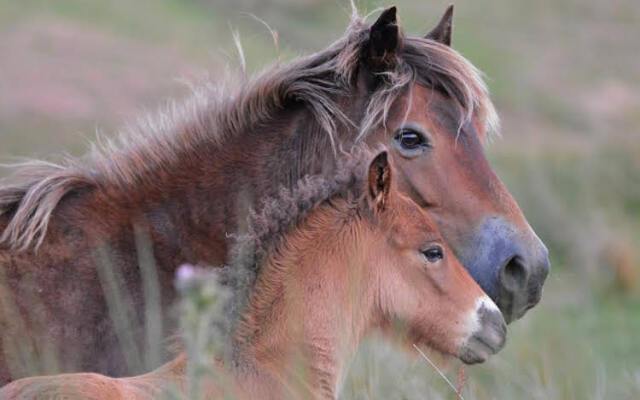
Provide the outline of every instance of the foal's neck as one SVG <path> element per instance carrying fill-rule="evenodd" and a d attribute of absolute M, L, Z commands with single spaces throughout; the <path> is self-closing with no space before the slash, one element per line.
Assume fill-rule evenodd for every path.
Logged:
<path fill-rule="evenodd" d="M 362 221 L 352 217 L 345 224 L 345 217 L 334 208 L 325 205 L 311 215 L 292 233 L 263 267 L 250 300 L 245 318 L 236 338 L 241 358 L 238 379 L 248 383 L 250 397 L 266 399 L 275 398 L 335 399 L 348 365 L 361 338 L 374 323 L 374 290 L 372 282 L 362 270 L 366 249 L 362 248 L 367 230 Z"/>

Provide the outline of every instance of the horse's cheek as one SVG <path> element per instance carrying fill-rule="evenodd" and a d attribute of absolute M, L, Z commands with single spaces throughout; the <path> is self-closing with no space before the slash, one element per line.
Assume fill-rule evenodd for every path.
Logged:
<path fill-rule="evenodd" d="M 391 316 L 405 320 L 410 319 L 415 314 L 415 310 L 418 305 L 419 294 L 414 284 L 409 277 L 403 276 L 401 272 L 396 270 L 384 283 L 385 287 L 381 292 L 386 293 L 385 300 L 387 312 Z"/>

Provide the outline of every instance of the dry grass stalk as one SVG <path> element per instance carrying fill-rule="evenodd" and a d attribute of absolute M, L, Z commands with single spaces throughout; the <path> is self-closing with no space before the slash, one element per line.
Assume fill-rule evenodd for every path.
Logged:
<path fill-rule="evenodd" d="M 456 394 L 456 395 L 460 400 L 464 400 L 463 396 L 461 394 L 446 376 L 426 355 L 417 345 L 413 344 L 413 346 L 424 359 L 431 365 L 446 382 Z"/>

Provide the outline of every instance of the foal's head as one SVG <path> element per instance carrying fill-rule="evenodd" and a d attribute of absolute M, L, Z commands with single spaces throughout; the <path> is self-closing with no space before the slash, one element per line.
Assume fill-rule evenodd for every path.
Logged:
<path fill-rule="evenodd" d="M 238 342 L 251 347 L 254 353 L 267 354 L 269 359 L 286 352 L 283 348 L 293 345 L 295 335 L 306 346 L 341 359 L 355 349 L 360 338 L 373 329 L 380 328 L 388 332 L 390 327 L 398 327 L 404 338 L 418 345 L 424 345 L 468 363 L 482 362 L 505 345 L 506 327 L 501 312 L 464 268 L 443 239 L 436 225 L 425 210 L 396 187 L 393 169 L 386 150 L 371 158 L 365 150 L 354 155 L 351 161 L 340 168 L 332 181 L 305 179 L 294 192 L 283 192 L 282 199 L 266 204 L 262 215 L 254 220 L 255 239 L 266 252 L 250 295 L 248 306 L 236 335 Z"/>
<path fill-rule="evenodd" d="M 426 212 L 407 196 L 397 191 L 392 183 L 392 169 L 388 161 L 386 151 L 377 155 L 369 167 L 367 186 L 367 200 L 372 233 L 367 239 L 371 241 L 367 247 L 368 273 L 374 275 L 377 283 L 377 300 L 383 323 L 401 327 L 408 339 L 419 345 L 427 345 L 446 354 L 455 355 L 466 363 L 482 362 L 504 346 L 506 331 L 505 322 L 498 308 L 470 276 L 443 240 L 435 224 Z"/>

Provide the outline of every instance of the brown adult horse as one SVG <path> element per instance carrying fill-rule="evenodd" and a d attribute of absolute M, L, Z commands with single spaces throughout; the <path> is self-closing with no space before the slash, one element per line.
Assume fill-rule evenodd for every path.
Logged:
<path fill-rule="evenodd" d="M 129 342 L 141 342 L 146 278 L 142 280 L 136 254 L 151 252 L 156 259 L 160 291 L 149 298 L 160 298 L 165 311 L 176 295 L 171 284 L 176 266 L 184 263 L 218 265 L 226 261 L 231 234 L 241 231 L 247 208 L 261 209 L 260 199 L 273 196 L 282 186 L 289 187 L 306 174 L 332 174 L 340 154 L 358 141 L 389 146 L 398 169 L 398 186 L 421 206 L 429 209 L 443 236 L 475 280 L 498 305 L 508 322 L 519 317 L 538 302 L 549 265 L 546 249 L 528 225 L 519 208 L 486 161 L 481 144 L 498 120 L 478 71 L 451 48 L 451 8 L 427 37 L 405 37 L 396 21 L 395 8 L 389 8 L 371 26 L 355 15 L 345 35 L 323 51 L 274 67 L 228 91 L 220 86 L 198 90 L 193 99 L 141 124 L 118 143 L 108 142 L 82 161 L 72 160 L 63 165 L 39 162 L 23 165 L 0 191 L 0 239 L 6 250 L 0 250 L 1 278 L 9 289 L 3 298 L 16 302 L 0 316 L 3 347 L 14 347 L 16 340 L 36 335 L 31 347 L 39 355 L 45 348 L 66 349 L 58 358 L 59 368 L 125 374 L 123 359 L 134 354 L 115 352 L 118 341 L 101 284 L 98 259 L 105 261 L 105 247 L 111 250 L 108 264 L 122 266 L 122 276 L 136 312 Z M 26 374 L 21 360 L 5 356 L 0 362 L 0 382 Z M 152 238 L 149 247 L 135 242 L 141 231 Z M 6 321 L 20 315 L 22 324 Z"/>
<path fill-rule="evenodd" d="M 460 358 L 465 363 L 483 362 L 504 345 L 506 325 L 500 312 L 450 251 L 426 212 L 410 199 L 395 189 L 386 152 L 381 152 L 369 163 L 339 173 L 335 181 L 304 180 L 300 186 L 269 205 L 259 220 L 259 243 L 268 243 L 255 282 L 247 292 L 247 305 L 235 326 L 230 355 L 212 364 L 228 367 L 222 375 L 232 377 L 223 397 L 220 388 L 207 384 L 186 385 L 186 355 L 148 374 L 131 378 L 110 378 L 95 374 L 75 374 L 21 379 L 0 390 L 1 399 L 81 398 L 110 400 L 158 399 L 172 387 L 184 392 L 187 387 L 205 389 L 202 398 L 262 399 L 336 399 L 343 377 L 362 337 L 375 328 L 403 327 L 408 340 Z M 280 210 L 294 210 L 285 215 Z M 237 274 L 238 266 L 230 274 Z"/>

